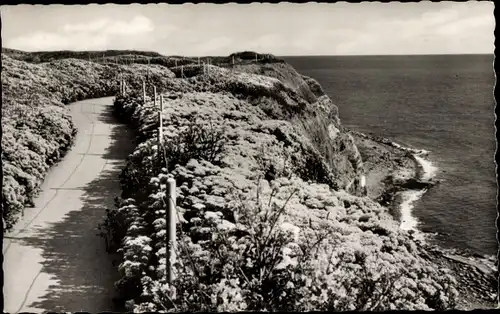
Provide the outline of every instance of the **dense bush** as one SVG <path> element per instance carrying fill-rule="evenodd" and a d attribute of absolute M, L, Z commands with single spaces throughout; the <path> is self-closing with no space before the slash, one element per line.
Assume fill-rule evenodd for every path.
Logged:
<path fill-rule="evenodd" d="M 111 247 L 116 248 L 123 254 L 123 262 L 118 266 L 123 276 L 121 280 L 116 283 L 116 287 L 125 299 L 138 299 L 144 291 L 148 290 L 145 280 L 157 283 L 164 279 L 166 246 L 165 239 L 166 227 L 165 212 L 165 199 L 166 175 L 167 169 L 162 165 L 183 165 L 193 158 L 216 162 L 224 148 L 224 131 L 217 128 L 206 129 L 203 124 L 192 123 L 185 130 L 166 142 L 164 147 L 160 147 L 151 141 L 142 143 L 130 158 L 127 167 L 122 171 L 121 180 L 124 195 L 132 195 L 141 202 L 137 207 L 133 198 L 118 202 L 116 209 L 108 209 L 106 221 L 102 226 L 103 232 L 112 238 Z M 163 150 L 164 159 L 151 158 Z M 148 300 L 148 296 L 144 295 L 141 299 Z M 155 173 L 160 173 L 159 177 L 155 177 Z"/>
<path fill-rule="evenodd" d="M 322 221 L 319 229 L 302 229 L 282 220 L 292 193 L 280 206 L 272 200 L 272 193 L 269 200 L 258 197 L 243 201 L 237 207 L 239 219 L 235 221 L 226 220 L 221 212 L 205 212 L 204 219 L 197 218 L 189 233 L 181 233 L 179 243 L 179 261 L 175 264 L 176 278 L 172 284 L 167 284 L 163 278 L 155 282 L 148 278 L 142 279 L 145 287 L 143 294 L 149 299 L 137 306 L 134 311 L 307 311 L 384 310 L 447 309 L 455 305 L 457 294 L 452 277 L 410 257 L 408 253 L 392 245 L 392 249 L 400 252 L 391 254 L 373 251 L 355 244 L 339 235 L 338 225 Z M 193 241 L 193 233 L 200 233 L 203 237 L 197 241 Z"/>

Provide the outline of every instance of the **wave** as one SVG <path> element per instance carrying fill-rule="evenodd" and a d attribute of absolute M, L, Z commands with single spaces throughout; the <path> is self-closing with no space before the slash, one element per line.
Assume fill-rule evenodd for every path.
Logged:
<path fill-rule="evenodd" d="M 402 201 L 400 205 L 401 221 L 400 228 L 404 230 L 413 230 L 415 233 L 415 238 L 418 238 L 423 241 L 426 236 L 417 229 L 419 223 L 417 219 L 413 214 L 413 210 L 416 202 L 429 190 L 425 189 L 419 190 L 407 190 L 400 193 Z M 413 157 L 417 163 L 420 171 L 417 171 L 417 179 L 423 181 L 429 181 L 433 179 L 439 169 L 430 161 L 422 157 L 427 156 L 430 152 L 426 150 L 418 150 L 407 148 L 401 146 L 401 149 L 405 149 L 412 152 Z"/>
<path fill-rule="evenodd" d="M 400 192 L 400 196 L 402 200 L 400 205 L 401 219 L 400 228 L 404 230 L 409 230 L 418 231 L 417 227 L 419 223 L 417 218 L 412 215 L 412 210 L 416 201 L 420 199 L 427 190 L 425 189 L 416 191 L 414 190 L 409 190 Z"/>
<path fill-rule="evenodd" d="M 404 146 L 392 141 L 387 140 L 386 144 L 408 152 L 412 154 L 414 159 L 419 165 L 422 171 L 418 178 L 419 180 L 423 180 L 427 181 L 433 179 L 437 172 L 438 168 L 432 162 L 422 157 L 426 157 L 431 153 L 427 150 L 423 149 L 416 149 Z"/>
<path fill-rule="evenodd" d="M 385 138 L 374 136 L 370 136 L 360 132 L 352 131 L 351 132 L 368 139 L 374 140 L 378 142 L 410 153 L 414 160 L 418 165 L 417 180 L 426 181 L 431 181 L 436 175 L 438 168 L 430 161 L 424 158 L 430 154 L 429 150 L 411 148 L 402 145 Z M 422 233 L 417 229 L 419 222 L 417 218 L 412 213 L 415 202 L 419 200 L 428 190 L 425 188 L 420 190 L 408 190 L 399 192 L 398 195 L 400 196 L 401 202 L 399 206 L 400 216 L 400 228 L 406 230 L 412 230 L 414 233 L 414 237 L 423 240 L 427 236 L 431 236 L 434 234 Z"/>
<path fill-rule="evenodd" d="M 422 168 L 423 172 L 420 179 L 423 180 L 429 180 L 433 178 L 436 174 L 438 168 L 432 164 L 433 163 L 421 157 L 417 154 L 415 154 L 414 157 Z"/>
<path fill-rule="evenodd" d="M 408 190 L 400 193 L 402 201 L 399 208 L 401 216 L 400 228 L 404 230 L 410 230 L 414 231 L 414 238 L 424 241 L 427 237 L 431 237 L 435 234 L 423 234 L 418 228 L 419 221 L 413 214 L 413 208 L 415 207 L 415 203 L 429 190 L 425 188 L 420 190 Z M 430 151 L 409 149 L 401 146 L 401 149 L 405 149 L 412 152 L 413 157 L 417 163 L 420 171 L 417 171 L 417 179 L 423 181 L 429 181 L 433 179 L 439 169 L 432 162 L 422 157 L 428 155 Z"/>
<path fill-rule="evenodd" d="M 400 192 L 401 202 L 399 208 L 401 217 L 400 228 L 404 230 L 412 230 L 414 233 L 414 237 L 423 241 L 427 236 L 432 236 L 432 234 L 424 234 L 418 230 L 419 221 L 413 214 L 413 210 L 416 202 L 429 190 L 425 188 L 421 190 L 409 190 Z M 419 168 L 421 168 L 417 172 L 417 180 L 430 181 L 436 176 L 438 169 L 432 162 L 424 158 L 430 154 L 429 150 L 421 149 L 416 149 L 404 146 L 392 141 L 387 140 L 386 144 L 411 153 Z"/>

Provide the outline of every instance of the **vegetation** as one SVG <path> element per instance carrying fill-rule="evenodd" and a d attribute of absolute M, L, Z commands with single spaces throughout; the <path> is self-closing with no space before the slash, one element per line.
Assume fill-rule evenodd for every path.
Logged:
<path fill-rule="evenodd" d="M 110 235 L 109 249 L 120 253 L 122 260 L 119 266 L 122 278 L 115 284 L 130 309 L 139 312 L 262 310 L 266 311 L 351 310 L 440 310 L 454 308 L 457 300 L 456 282 L 447 269 L 437 267 L 422 256 L 421 248 L 412 235 L 400 229 L 386 208 L 365 197 L 360 197 L 352 182 L 360 173 L 360 158 L 356 146 L 340 124 L 336 108 L 312 79 L 301 76 L 274 57 L 263 58 L 262 69 L 248 65 L 224 68 L 212 65 L 209 75 L 201 75 L 199 68 L 182 80 L 174 68 L 170 69 L 158 64 L 149 66 L 134 64 L 127 66 L 70 59 L 31 64 L 4 55 L 2 80 L 3 116 L 2 162 L 4 167 L 3 212 L 10 225 L 15 221 L 17 213 L 31 202 L 48 167 L 60 157 L 71 144 L 75 129 L 62 105 L 79 99 L 117 94 L 117 74 L 127 78 L 128 95 L 115 97 L 114 114 L 136 130 L 139 142 L 120 175 L 123 193 L 116 201 L 116 208 L 108 208 L 103 232 Z M 166 283 L 166 182 L 171 176 L 177 181 L 178 245 L 179 253 L 174 269 L 176 277 L 173 283 Z M 158 117 L 150 98 L 143 107 L 142 78 L 148 79 L 147 93 L 152 96 L 152 85 L 157 86 L 158 92 L 168 93 L 162 114 L 164 122 L 164 145 L 160 146 L 157 139 Z M 245 52 L 214 60 L 232 62 L 232 57 L 249 63 L 253 53 Z"/>
<path fill-rule="evenodd" d="M 34 206 L 33 201 L 49 167 L 58 161 L 72 144 L 76 131 L 70 116 L 63 105 L 88 98 L 110 96 L 117 94 L 119 85 L 117 77 L 119 73 L 128 78 L 137 78 L 129 81 L 130 87 L 136 89 L 142 85 L 141 78 L 149 75 L 149 79 L 161 86 L 162 79 L 174 75 L 167 69 L 160 66 L 149 67 L 140 65 L 127 67 L 111 64 L 103 65 L 83 60 L 66 59 L 40 64 L 32 64 L 10 58 L 6 55 L 2 55 L 2 165 L 3 169 L 2 208 L 6 229 L 10 229 L 27 206 Z"/>
<path fill-rule="evenodd" d="M 164 151 L 158 144 L 154 130 L 159 126 L 155 112 L 141 105 L 139 96 L 117 97 L 114 111 L 135 127 L 142 142 L 130 157 L 121 177 L 123 189 L 122 200 L 117 209 L 110 209 L 108 218 L 117 230 L 116 244 L 124 259 L 119 267 L 123 277 L 116 285 L 128 301 L 127 305 L 136 312 L 151 311 L 326 310 L 450 309 L 454 307 L 457 299 L 456 283 L 448 271 L 436 267 L 419 255 L 420 248 L 411 235 L 399 229 L 387 209 L 366 198 L 358 197 L 342 191 L 337 182 L 342 178 L 341 163 L 331 165 L 322 154 L 340 155 L 344 152 L 352 170 L 356 153 L 346 154 L 348 141 L 342 129 L 337 129 L 339 140 L 313 128 L 318 124 L 305 109 L 297 110 L 293 119 L 286 121 L 287 114 L 269 112 L 263 99 L 277 97 L 272 91 L 290 97 L 284 83 L 253 74 L 230 75 L 220 69 L 216 75 L 219 79 L 194 76 L 183 81 L 192 86 L 191 90 L 167 99 L 162 115 L 164 120 Z M 176 277 L 172 284 L 166 283 L 166 209 L 165 190 L 168 177 L 173 177 L 177 180 L 178 244 L 178 259 L 174 269 Z M 322 152 L 321 139 L 332 138 L 331 153 Z M 180 85 L 167 91 L 171 93 L 189 89 Z M 343 174 L 350 176 L 350 168 L 346 167 Z M 282 104 L 293 106 L 291 98 Z M 232 86 L 241 86 L 237 93 Z M 305 128 L 300 121 L 310 123 Z M 319 127 L 327 127 L 326 120 Z M 327 110 L 325 116 L 335 113 Z M 315 102 L 308 106 L 321 106 Z"/>
<path fill-rule="evenodd" d="M 62 59 L 81 59 L 89 61 L 89 57 L 92 60 L 96 60 L 103 57 L 107 58 L 124 56 L 129 55 L 135 55 L 147 57 L 161 57 L 162 55 L 156 52 L 150 52 L 131 50 L 117 50 L 95 51 L 49 51 L 27 52 L 6 48 L 2 48 L 2 55 L 5 55 L 17 60 L 33 63 L 49 62 Z"/>
<path fill-rule="evenodd" d="M 166 56 L 156 52 L 147 51 L 127 50 L 84 51 L 70 51 L 66 50 L 60 51 L 46 51 L 28 52 L 7 48 L 2 48 L 2 54 L 16 60 L 32 63 L 41 63 L 50 62 L 63 59 L 79 59 L 89 61 L 103 63 L 134 64 L 155 64 L 170 67 L 193 64 L 198 63 L 198 57 Z M 227 57 L 213 56 L 201 57 L 199 62 L 209 62 L 214 65 L 225 66 L 231 66 L 233 59 L 236 63 L 243 64 L 250 64 L 254 62 L 256 54 L 260 63 L 284 63 L 284 61 L 270 54 L 259 54 L 248 52 L 234 53 Z"/>

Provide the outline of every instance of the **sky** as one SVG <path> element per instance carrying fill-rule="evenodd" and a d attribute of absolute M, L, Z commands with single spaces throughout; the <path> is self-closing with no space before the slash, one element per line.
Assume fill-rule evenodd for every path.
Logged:
<path fill-rule="evenodd" d="M 494 2 L 435 2 L 425 1 L 414 3 L 402 3 L 398 2 L 380 3 L 367 2 L 357 3 L 338 2 L 329 4 L 320 3 L 293 4 L 289 3 L 269 4 L 192 4 L 174 5 L 170 4 L 96 5 L 34 5 L 0 6 L 2 22 L 2 46 L 26 51 L 131 49 L 153 51 L 168 55 L 202 56 L 207 55 L 228 55 L 234 52 L 249 50 L 283 56 L 302 55 L 380 55 L 493 53 L 495 20 L 493 14 Z"/>

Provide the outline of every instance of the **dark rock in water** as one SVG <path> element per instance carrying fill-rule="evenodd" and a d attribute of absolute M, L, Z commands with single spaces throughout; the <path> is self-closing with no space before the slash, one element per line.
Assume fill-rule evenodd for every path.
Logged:
<path fill-rule="evenodd" d="M 437 182 L 427 181 L 423 181 L 412 178 L 410 179 L 409 179 L 400 186 L 407 189 L 419 189 L 417 190 L 424 189 L 428 189 L 434 186 Z"/>

